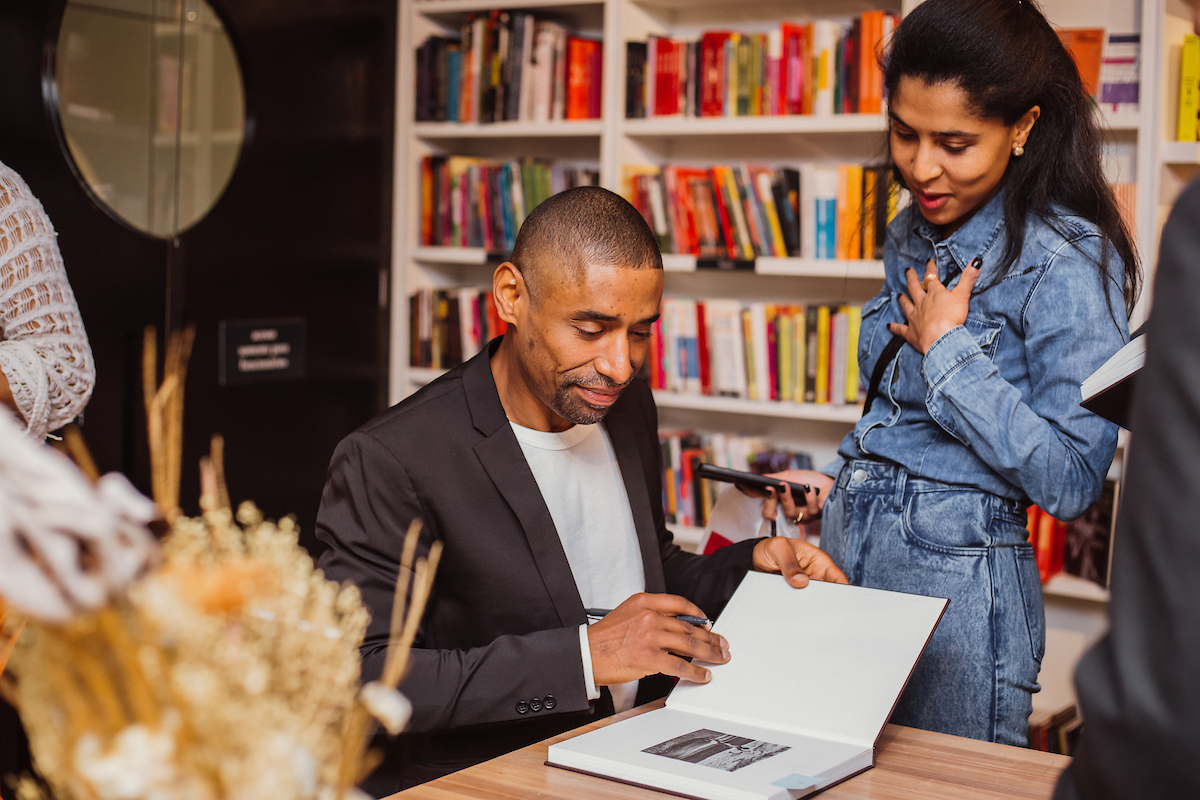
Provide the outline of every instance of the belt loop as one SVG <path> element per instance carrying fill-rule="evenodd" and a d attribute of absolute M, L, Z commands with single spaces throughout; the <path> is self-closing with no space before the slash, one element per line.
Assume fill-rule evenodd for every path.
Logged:
<path fill-rule="evenodd" d="M 898 512 L 902 511 L 904 507 L 904 500 L 907 478 L 907 473 L 903 468 L 896 467 L 895 489 L 893 502 L 894 504 L 894 510 Z"/>

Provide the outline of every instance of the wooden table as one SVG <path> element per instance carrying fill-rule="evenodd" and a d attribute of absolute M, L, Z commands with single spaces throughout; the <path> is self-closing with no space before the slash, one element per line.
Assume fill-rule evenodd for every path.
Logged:
<path fill-rule="evenodd" d="M 888 725 L 878 745 L 875 767 L 819 794 L 820 800 L 912 800 L 917 797 L 941 800 L 984 800 L 988 798 L 1051 798 L 1059 774 L 1070 761 L 1068 757 L 897 726 Z M 394 795 L 395 800 L 525 800 L 530 797 L 551 800 L 663 800 L 670 795 L 544 765 L 548 745 L 660 706 L 660 701 L 570 732 Z"/>

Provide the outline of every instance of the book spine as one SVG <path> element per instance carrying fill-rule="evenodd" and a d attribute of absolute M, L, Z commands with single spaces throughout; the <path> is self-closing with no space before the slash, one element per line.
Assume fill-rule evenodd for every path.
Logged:
<path fill-rule="evenodd" d="M 1176 140 L 1180 141 L 1197 141 L 1197 117 L 1200 112 L 1200 36 L 1189 34 L 1184 37 L 1182 49 Z"/>

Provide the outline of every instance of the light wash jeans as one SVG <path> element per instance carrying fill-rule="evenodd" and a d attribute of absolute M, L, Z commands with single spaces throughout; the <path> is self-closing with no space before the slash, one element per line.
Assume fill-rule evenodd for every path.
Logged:
<path fill-rule="evenodd" d="M 1045 625 L 1038 572 L 1031 545 L 1026 541 L 1025 510 L 1020 503 L 976 489 L 911 477 L 901 468 L 878 461 L 850 460 L 844 464 L 824 508 L 821 545 L 855 585 L 949 598 L 950 603 L 889 721 L 894 723 L 1010 745 L 1027 745 L 1032 693 L 1040 689 L 1036 681 L 1045 646 Z"/>

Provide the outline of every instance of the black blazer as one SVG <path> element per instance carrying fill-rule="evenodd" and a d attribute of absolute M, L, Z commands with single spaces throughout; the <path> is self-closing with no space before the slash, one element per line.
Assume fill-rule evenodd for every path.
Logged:
<path fill-rule="evenodd" d="M 554 524 L 500 403 L 488 360 L 499 339 L 476 356 L 346 437 L 334 452 L 315 534 L 330 546 L 318 563 L 329 579 L 357 584 L 373 617 L 362 646 L 363 681 L 375 679 L 382 670 L 403 535 L 413 517 L 424 520 L 418 555 L 425 555 L 434 539 L 444 543 L 441 564 L 402 690 L 413 703 L 413 715 L 405 734 L 385 745 L 386 761 L 363 787 L 381 796 L 516 749 L 612 713 L 607 690 L 601 701 L 587 701 L 577 629 L 587 618 Z M 656 409 L 648 386 L 636 379 L 604 419 L 632 507 L 648 592 L 673 592 L 688 597 L 710 616 L 716 616 L 751 565 L 752 540 L 707 557 L 681 552 L 665 527 Z"/>
<path fill-rule="evenodd" d="M 1131 421 L 1132 445 L 1114 533 L 1109 632 L 1081 659 L 1076 676 L 1078 700 L 1084 721 L 1076 756 L 1061 776 L 1055 799 L 1200 798 L 1200 536 L 1197 531 L 1200 509 L 1200 181 L 1193 181 L 1179 198 L 1163 231 L 1150 320 L 1147 324 L 1147 360 L 1134 388 Z"/>

